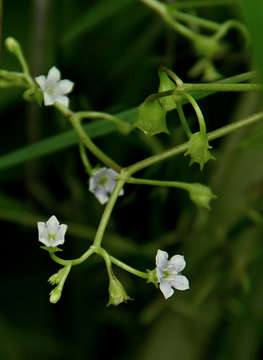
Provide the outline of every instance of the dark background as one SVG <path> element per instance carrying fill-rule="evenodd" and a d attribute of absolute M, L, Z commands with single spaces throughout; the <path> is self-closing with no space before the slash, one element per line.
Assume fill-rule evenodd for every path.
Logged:
<path fill-rule="evenodd" d="M 63 255 L 67 259 L 80 256 L 87 248 L 94 236 L 103 208 L 88 190 L 88 179 L 80 160 L 77 146 L 72 146 L 55 153 L 0 170 L 0 239 L 1 243 L 0 280 L 0 358 L 4 360 L 47 360 L 88 359 L 141 360 L 259 359 L 262 352 L 263 283 L 262 224 L 262 182 L 263 178 L 262 155 L 262 125 L 258 125 L 237 132 L 213 143 L 216 162 L 210 162 L 201 173 L 197 165 L 188 168 L 189 160 L 180 155 L 144 171 L 141 176 L 165 180 L 196 181 L 210 185 L 219 198 L 212 202 L 212 212 L 198 210 L 181 190 L 125 185 L 125 196 L 118 201 L 104 239 L 105 247 L 115 256 L 141 270 L 153 268 L 157 249 L 167 250 L 171 254 L 183 254 L 188 262 L 184 273 L 190 278 L 191 288 L 188 292 L 178 292 L 166 302 L 159 291 L 143 280 L 116 269 L 116 274 L 133 300 L 117 307 L 106 307 L 108 300 L 108 280 L 103 262 L 95 256 L 72 270 L 66 282 L 61 300 L 56 305 L 50 304 L 48 278 L 60 268 L 39 247 L 36 222 L 46 220 L 54 213 L 62 223 L 69 224 Z M 162 64 L 173 69 L 185 82 L 200 81 L 189 77 L 189 71 L 198 59 L 190 43 L 168 28 L 156 14 L 135 0 L 96 0 L 25 1 L 4 1 L 2 37 L 13 36 L 22 44 L 33 75 L 45 74 L 53 64 L 60 69 L 63 77 L 75 81 L 75 89 L 70 97 L 72 110 L 90 109 L 118 113 L 139 105 L 147 95 L 158 89 L 158 67 Z M 70 129 L 70 124 L 52 108 L 43 108 L 24 102 L 20 89 L 0 89 L 1 140 L 0 145 L 0 165 L 5 154 Z M 171 111 L 167 120 L 171 135 L 160 135 L 150 140 L 136 131 L 125 137 L 115 133 L 97 139 L 96 143 L 124 167 L 152 154 L 185 141 L 176 113 Z M 199 102 L 209 131 L 245 117 L 257 111 L 261 102 L 257 93 L 238 94 L 216 94 Z M 239 33 L 231 32 L 227 38 L 230 51 L 214 63 L 225 78 L 251 69 L 251 49 L 245 49 Z M 195 14 L 220 22 L 233 18 L 243 20 L 240 8 L 234 4 L 229 6 L 199 8 Z M 1 45 L 1 67 L 10 70 L 19 70 L 16 59 Z M 184 108 L 194 130 L 196 120 L 189 105 Z M 248 135 L 251 140 L 245 147 L 240 145 Z M 99 163 L 91 157 L 93 164 Z"/>

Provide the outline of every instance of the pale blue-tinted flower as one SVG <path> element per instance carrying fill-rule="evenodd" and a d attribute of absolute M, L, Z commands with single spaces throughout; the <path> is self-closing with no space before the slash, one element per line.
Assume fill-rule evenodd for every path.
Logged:
<path fill-rule="evenodd" d="M 67 228 L 67 225 L 63 224 L 60 225 L 56 217 L 57 216 L 52 215 L 46 223 L 42 222 L 37 223 L 38 227 L 39 241 L 43 243 L 45 246 L 50 247 L 56 247 L 64 243 L 64 239 Z"/>
<path fill-rule="evenodd" d="M 73 88 L 74 84 L 71 80 L 61 80 L 61 75 L 59 70 L 54 66 L 49 70 L 47 77 L 41 75 L 35 78 L 35 80 L 42 90 L 43 93 L 44 103 L 47 106 L 53 105 L 56 102 L 61 104 L 67 107 L 69 106 L 69 99 L 65 95 L 71 92 Z"/>
<path fill-rule="evenodd" d="M 189 283 L 188 279 L 184 276 L 179 274 L 185 267 L 186 263 L 183 256 L 179 255 L 175 255 L 168 260 L 168 253 L 158 249 L 156 257 L 156 272 L 159 285 L 161 291 L 166 299 L 173 295 L 174 289 L 181 290 L 185 290 L 189 289 Z"/>
<path fill-rule="evenodd" d="M 92 177 L 90 177 L 89 185 L 89 189 L 96 197 L 101 204 L 105 204 L 108 201 L 111 194 L 113 192 L 116 185 L 117 180 L 116 180 L 119 175 L 117 172 L 112 169 L 104 167 L 94 172 Z M 123 189 L 122 189 L 119 195 L 123 195 L 124 193 Z"/>

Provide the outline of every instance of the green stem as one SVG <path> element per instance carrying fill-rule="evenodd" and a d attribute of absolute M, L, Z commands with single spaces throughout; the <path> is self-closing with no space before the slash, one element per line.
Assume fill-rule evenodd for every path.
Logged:
<path fill-rule="evenodd" d="M 75 115 L 71 110 L 61 104 L 55 103 L 55 107 L 69 119 L 73 127 L 81 141 L 89 150 L 95 156 L 103 163 L 110 168 L 114 169 L 115 171 L 119 172 L 121 171 L 121 167 L 114 161 L 98 148 L 86 133 L 83 128 L 80 122 L 78 115 L 76 117 Z"/>
<path fill-rule="evenodd" d="M 126 271 L 131 273 L 139 277 L 146 279 L 148 279 L 148 274 L 144 272 L 138 270 L 126 264 L 121 261 L 110 255 L 109 257 L 112 263 Z"/>
<path fill-rule="evenodd" d="M 123 170 L 127 174 L 127 178 L 138 171 L 139 171 L 160 161 L 165 160 L 173 156 L 181 153 L 186 151 L 188 147 L 188 142 L 184 142 L 186 143 L 181 144 L 160 154 L 155 155 L 147 158 L 132 165 L 128 167 Z M 236 130 L 241 128 L 252 124 L 258 121 L 263 119 L 263 112 L 260 112 L 249 117 L 231 124 L 225 126 L 207 134 L 208 136 L 208 140 L 213 140 L 219 138 L 228 134 Z"/>
<path fill-rule="evenodd" d="M 193 107 L 197 116 L 199 124 L 200 130 L 201 133 L 204 134 L 206 133 L 206 124 L 201 110 L 198 104 L 195 100 L 193 96 L 187 93 L 182 94 L 187 98 Z"/>
<path fill-rule="evenodd" d="M 79 147 L 80 155 L 82 162 L 85 168 L 85 169 L 89 175 L 90 176 L 92 176 L 93 170 L 87 155 L 84 147 L 82 143 L 79 143 Z"/>
<path fill-rule="evenodd" d="M 121 177 L 120 177 L 115 187 L 113 192 L 110 197 L 109 201 L 107 203 L 98 228 L 94 241 L 93 245 L 98 249 L 101 247 L 101 244 L 105 230 L 111 215 L 112 211 L 117 200 L 120 192 L 124 185 L 126 181 L 126 177 L 125 176 Z"/>
<path fill-rule="evenodd" d="M 160 15 L 167 24 L 168 24 L 175 30 L 183 36 L 184 36 L 189 39 L 194 40 L 195 40 L 198 35 L 194 33 L 194 32 L 183 25 L 176 22 L 172 17 L 168 10 L 166 5 L 159 2 L 160 1 L 154 0 L 139 0 L 146 5 L 151 8 Z"/>
<path fill-rule="evenodd" d="M 229 6 L 227 5 L 237 4 L 237 0 L 195 0 L 191 1 L 182 1 L 175 4 L 170 4 L 169 3 L 168 8 L 173 9 L 184 9 L 189 8 L 208 7 L 219 6 L 224 5 Z"/>
<path fill-rule="evenodd" d="M 49 253 L 52 260 L 61 265 L 65 266 L 72 265 L 70 266 L 77 265 L 83 262 L 93 254 L 96 252 L 96 249 L 92 244 L 87 251 L 80 257 L 75 259 L 70 260 L 66 260 L 62 259 L 51 252 Z"/>
<path fill-rule="evenodd" d="M 178 114 L 182 125 L 185 132 L 188 138 L 190 138 L 192 134 L 191 130 L 185 117 L 184 113 L 183 108 L 180 104 L 179 101 L 176 105 Z"/>
<path fill-rule="evenodd" d="M 221 28 L 221 24 L 219 24 L 213 21 L 204 19 L 194 15 L 178 11 L 179 10 L 174 9 L 171 13 L 176 19 L 184 21 L 196 25 L 201 26 L 212 31 L 217 31 Z"/>
<path fill-rule="evenodd" d="M 146 185 L 156 186 L 171 187 L 179 188 L 184 190 L 188 191 L 191 189 L 192 185 L 191 183 L 180 182 L 176 181 L 166 181 L 158 180 L 146 179 L 142 179 L 130 177 L 127 181 L 127 183 L 137 184 Z"/>
<path fill-rule="evenodd" d="M 75 117 L 81 120 L 85 118 L 93 119 L 97 119 L 99 118 L 104 119 L 114 124 L 115 124 L 119 131 L 125 134 L 127 134 L 129 133 L 131 129 L 131 125 L 128 123 L 124 121 L 113 115 L 106 113 L 94 111 L 83 111 L 75 113 Z"/>

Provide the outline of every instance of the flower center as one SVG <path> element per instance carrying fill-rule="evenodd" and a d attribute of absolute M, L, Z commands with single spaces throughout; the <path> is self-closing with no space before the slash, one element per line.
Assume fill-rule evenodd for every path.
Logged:
<path fill-rule="evenodd" d="M 108 180 L 107 177 L 100 177 L 98 180 L 98 184 L 102 186 L 105 186 Z"/>
<path fill-rule="evenodd" d="M 48 240 L 56 240 L 56 234 L 54 234 L 48 233 Z"/>

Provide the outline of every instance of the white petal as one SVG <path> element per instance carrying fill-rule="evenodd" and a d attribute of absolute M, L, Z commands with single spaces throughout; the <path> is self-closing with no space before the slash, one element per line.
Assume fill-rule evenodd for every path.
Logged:
<path fill-rule="evenodd" d="M 176 289 L 181 290 L 185 290 L 189 289 L 189 282 L 188 280 L 185 276 L 181 275 L 175 275 L 173 281 L 170 281 L 171 285 Z"/>
<path fill-rule="evenodd" d="M 158 249 L 156 257 L 156 263 L 157 267 L 162 267 L 166 265 L 168 261 L 168 253 L 159 249 Z"/>
<path fill-rule="evenodd" d="M 108 195 L 105 191 L 101 190 L 98 190 L 94 192 L 94 194 L 100 203 L 103 205 L 109 200 L 109 196 Z"/>
<path fill-rule="evenodd" d="M 45 88 L 46 81 L 46 77 L 43 75 L 39 75 L 41 76 L 35 77 L 35 80 L 42 90 L 46 89 Z"/>
<path fill-rule="evenodd" d="M 59 227 L 59 229 L 56 235 L 56 246 L 64 243 L 65 240 L 64 239 L 67 228 L 67 225 L 63 224 L 62 223 Z"/>
<path fill-rule="evenodd" d="M 44 98 L 44 104 L 45 106 L 49 106 L 54 104 L 54 97 L 50 96 L 46 91 L 43 92 Z"/>
<path fill-rule="evenodd" d="M 49 233 L 53 234 L 57 234 L 55 233 L 57 232 L 59 227 L 59 223 L 56 217 L 56 215 L 55 217 L 54 215 L 50 217 L 46 224 L 47 224 L 48 229 L 47 229 Z"/>
<path fill-rule="evenodd" d="M 49 71 L 47 77 L 47 79 L 48 83 L 53 84 L 59 81 L 61 76 L 60 72 L 54 65 Z"/>
<path fill-rule="evenodd" d="M 184 257 L 180 255 L 174 255 L 169 261 L 169 266 L 172 265 L 174 270 L 177 272 L 181 272 L 185 267 L 186 263 Z"/>
<path fill-rule="evenodd" d="M 51 242 L 46 238 L 41 238 L 38 240 L 46 246 L 49 247 L 53 247 L 53 245 L 49 243 Z"/>
<path fill-rule="evenodd" d="M 46 226 L 44 222 L 37 222 L 38 229 L 39 235 L 42 233 Z"/>
<path fill-rule="evenodd" d="M 124 189 L 122 188 L 119 194 L 119 196 L 123 196 L 124 194 Z"/>
<path fill-rule="evenodd" d="M 67 94 L 72 91 L 74 84 L 72 81 L 68 80 L 62 80 L 57 83 L 59 84 L 56 84 L 56 94 L 58 95 L 62 95 Z"/>
<path fill-rule="evenodd" d="M 66 107 L 70 106 L 69 105 L 69 100 L 67 96 L 59 95 L 57 96 L 55 96 L 54 101 L 63 105 Z"/>
<path fill-rule="evenodd" d="M 174 292 L 174 291 L 169 283 L 165 281 L 162 281 L 159 286 L 160 286 L 160 290 L 161 290 L 165 298 L 166 299 L 172 296 Z"/>
<path fill-rule="evenodd" d="M 90 190 L 93 194 L 94 193 L 96 186 L 96 184 L 94 176 L 92 177 L 90 177 L 89 182 L 89 192 Z"/>

